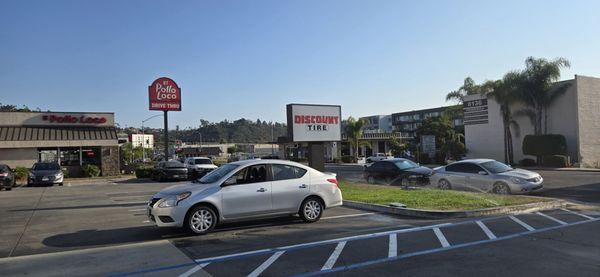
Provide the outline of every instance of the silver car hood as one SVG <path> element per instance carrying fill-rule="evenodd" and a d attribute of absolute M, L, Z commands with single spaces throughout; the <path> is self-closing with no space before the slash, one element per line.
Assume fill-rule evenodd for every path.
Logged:
<path fill-rule="evenodd" d="M 187 184 L 183 184 L 171 186 L 164 189 L 160 191 L 154 195 L 154 198 L 162 198 L 166 196 L 175 195 L 188 191 L 193 192 L 199 192 L 213 186 L 214 184 L 189 183 Z"/>
<path fill-rule="evenodd" d="M 541 175 L 538 175 L 540 174 L 534 172 L 522 169 L 515 169 L 513 170 L 497 174 L 499 175 L 511 177 L 517 177 L 526 179 L 533 178 Z"/>

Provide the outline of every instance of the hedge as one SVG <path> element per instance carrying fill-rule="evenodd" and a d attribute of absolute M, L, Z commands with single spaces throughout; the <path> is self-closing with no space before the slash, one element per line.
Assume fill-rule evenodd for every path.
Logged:
<path fill-rule="evenodd" d="M 568 165 L 568 159 L 566 156 L 562 155 L 551 155 L 549 156 L 543 156 L 542 161 L 543 161 L 543 165 L 549 167 L 555 167 L 560 168 L 569 166 Z"/>
<path fill-rule="evenodd" d="M 522 167 L 523 166 L 527 167 L 536 166 L 536 161 L 532 159 L 528 158 L 524 158 L 526 159 L 522 159 L 519 163 Z"/>
<path fill-rule="evenodd" d="M 341 157 L 341 161 L 344 163 L 350 163 L 354 162 L 354 157 L 349 155 L 346 155 Z"/>
<path fill-rule="evenodd" d="M 140 166 L 136 168 L 135 171 L 136 178 L 151 178 L 153 173 L 153 167 L 147 166 Z"/>
<path fill-rule="evenodd" d="M 540 156 L 565 155 L 567 154 L 567 146 L 565 137 L 563 135 L 553 134 L 549 134 L 545 135 L 526 135 L 523 140 L 522 150 L 525 155 Z"/>
<path fill-rule="evenodd" d="M 100 174 L 100 170 L 98 166 L 89 164 L 86 164 L 82 166 L 82 171 L 85 177 L 98 177 Z"/>

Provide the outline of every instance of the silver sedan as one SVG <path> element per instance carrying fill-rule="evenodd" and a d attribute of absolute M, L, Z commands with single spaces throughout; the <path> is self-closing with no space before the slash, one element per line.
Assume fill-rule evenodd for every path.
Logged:
<path fill-rule="evenodd" d="M 324 209 L 342 205 L 342 196 L 335 174 L 325 173 L 295 162 L 276 160 L 247 160 L 227 164 L 220 167 L 192 183 L 174 186 L 164 189 L 153 196 L 148 203 L 148 215 L 151 221 L 160 227 L 184 227 L 197 234 L 202 234 L 212 231 L 217 224 L 224 222 L 297 214 L 306 222 L 314 222 L 320 219 Z"/>
<path fill-rule="evenodd" d="M 541 175 L 535 172 L 521 169 L 516 169 L 497 161 L 489 159 L 470 159 L 453 163 L 447 166 L 435 168 L 433 174 L 430 178 L 432 185 L 436 185 L 441 189 L 461 189 L 474 190 L 484 192 L 492 192 L 498 194 L 523 194 L 541 190 L 543 187 L 543 179 Z"/>

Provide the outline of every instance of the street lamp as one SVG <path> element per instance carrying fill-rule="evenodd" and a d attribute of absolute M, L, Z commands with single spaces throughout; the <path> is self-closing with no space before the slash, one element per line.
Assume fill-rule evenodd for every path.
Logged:
<path fill-rule="evenodd" d="M 141 128 L 142 130 L 142 145 L 143 157 L 143 161 L 144 163 L 146 159 L 145 150 L 145 143 L 144 128 L 144 123 L 151 119 L 155 118 L 156 117 L 162 116 L 162 114 L 159 114 L 152 116 L 144 120 L 142 120 Z"/>

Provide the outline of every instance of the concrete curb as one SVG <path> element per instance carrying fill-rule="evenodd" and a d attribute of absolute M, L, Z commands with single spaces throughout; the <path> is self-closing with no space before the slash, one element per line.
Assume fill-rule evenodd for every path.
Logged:
<path fill-rule="evenodd" d="M 462 218 L 469 217 L 474 217 L 494 215 L 511 214 L 527 213 L 550 209 L 565 208 L 570 203 L 566 201 L 555 199 L 555 200 L 543 202 L 509 206 L 482 209 L 465 211 L 445 211 L 427 210 L 403 208 L 387 206 L 383 205 L 344 200 L 343 205 L 347 207 L 390 214 L 415 217 L 421 218 L 436 219 Z"/>
<path fill-rule="evenodd" d="M 554 168 L 534 167 L 524 167 L 518 166 L 518 168 L 535 171 L 535 170 L 550 171 L 572 172 L 600 172 L 600 169 L 592 168 Z"/>

